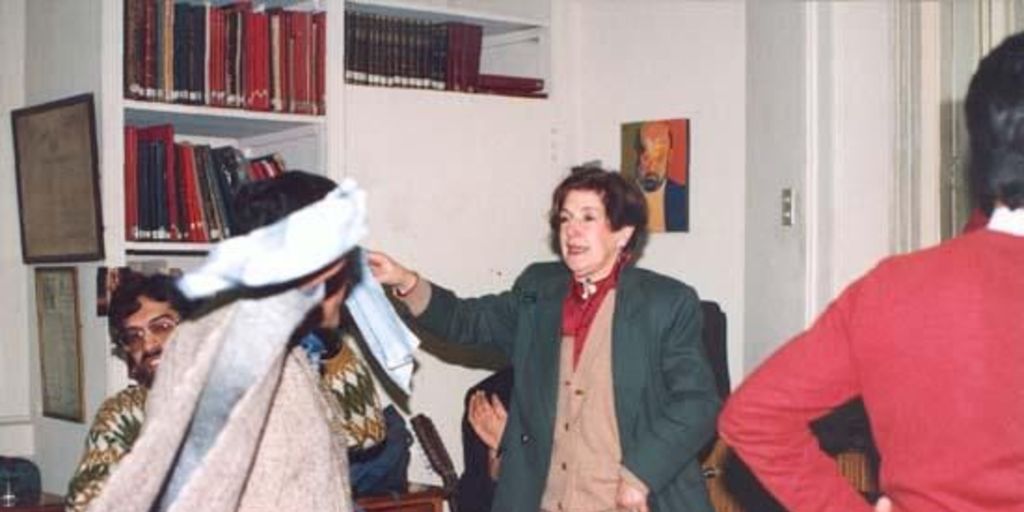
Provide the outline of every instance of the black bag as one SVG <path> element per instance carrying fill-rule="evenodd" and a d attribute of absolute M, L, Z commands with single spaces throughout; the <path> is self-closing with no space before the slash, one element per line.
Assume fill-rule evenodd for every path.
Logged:
<path fill-rule="evenodd" d="M 15 496 L 17 503 L 36 503 L 41 495 L 41 479 L 39 470 L 35 463 L 27 459 L 0 456 L 0 502 L 3 502 L 3 498 L 11 494 Z"/>

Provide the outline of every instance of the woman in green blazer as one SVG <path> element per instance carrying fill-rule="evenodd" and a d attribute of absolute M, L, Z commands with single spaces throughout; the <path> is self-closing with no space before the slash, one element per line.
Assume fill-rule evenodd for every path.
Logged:
<path fill-rule="evenodd" d="M 584 168 L 567 177 L 554 192 L 549 223 L 562 261 L 529 265 L 509 292 L 463 300 L 380 253 L 370 253 L 369 262 L 376 277 L 405 301 L 421 326 L 451 342 L 497 347 L 507 354 L 516 371 L 512 402 L 498 452 L 500 456 L 499 477 L 493 510 L 502 512 L 567 511 L 594 512 L 614 510 L 674 512 L 711 511 L 697 457 L 698 450 L 711 438 L 720 405 L 701 341 L 702 318 L 698 297 L 691 287 L 668 277 L 631 266 L 645 233 L 647 206 L 639 190 L 616 173 Z"/>

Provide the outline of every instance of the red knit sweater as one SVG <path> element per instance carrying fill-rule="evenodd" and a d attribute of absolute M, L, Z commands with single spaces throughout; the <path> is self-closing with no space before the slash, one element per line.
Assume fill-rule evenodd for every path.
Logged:
<path fill-rule="evenodd" d="M 833 461 L 820 451 L 807 423 L 856 395 L 862 395 L 882 458 L 881 488 L 894 501 L 895 511 L 1024 511 L 1024 238 L 983 229 L 928 250 L 887 259 L 843 292 L 810 329 L 789 342 L 751 375 L 729 401 L 719 420 L 721 434 L 776 496 L 791 511 L 865 511 L 872 510 L 839 474 Z"/>

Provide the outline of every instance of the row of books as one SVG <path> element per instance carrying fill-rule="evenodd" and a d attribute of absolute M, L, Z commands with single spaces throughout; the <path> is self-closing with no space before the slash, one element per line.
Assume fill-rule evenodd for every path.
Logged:
<path fill-rule="evenodd" d="M 173 125 L 166 124 L 146 127 L 125 126 L 125 168 L 124 173 L 126 238 L 130 241 L 166 241 L 209 242 L 227 238 L 238 232 L 231 207 L 234 194 L 242 184 L 279 175 L 286 169 L 283 159 L 276 153 L 247 161 L 239 149 L 229 146 L 214 148 L 209 146 L 175 142 Z"/>
<path fill-rule="evenodd" d="M 348 11 L 345 15 L 345 79 L 350 83 L 381 86 L 524 95 L 543 95 L 544 80 L 536 78 L 481 74 L 480 70 L 483 39 L 483 26 L 458 22 L 435 23 L 422 20 Z"/>
<path fill-rule="evenodd" d="M 309 114 L 323 114 L 325 110 L 326 13 L 276 8 L 260 10 L 247 1 L 220 6 L 163 0 L 124 0 L 124 96 L 132 99 Z"/>

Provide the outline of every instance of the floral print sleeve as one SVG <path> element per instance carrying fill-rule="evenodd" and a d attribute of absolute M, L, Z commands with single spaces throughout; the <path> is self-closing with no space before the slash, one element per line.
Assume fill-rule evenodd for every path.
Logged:
<path fill-rule="evenodd" d="M 66 504 L 68 511 L 79 512 L 84 511 L 92 500 L 99 495 L 106 480 L 118 463 L 130 450 L 138 437 L 144 418 L 146 389 L 131 385 L 105 401 L 101 406 L 86 437 L 84 452 L 73 477 L 69 483 Z"/>

